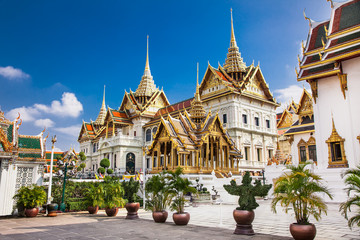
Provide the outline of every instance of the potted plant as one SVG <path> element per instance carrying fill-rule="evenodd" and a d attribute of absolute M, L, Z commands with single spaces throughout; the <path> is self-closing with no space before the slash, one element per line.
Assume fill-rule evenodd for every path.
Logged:
<path fill-rule="evenodd" d="M 185 199 L 185 194 L 190 193 L 196 193 L 196 189 L 190 186 L 193 184 L 186 178 L 182 178 L 181 175 L 183 173 L 183 169 L 179 167 L 174 171 L 167 171 L 167 178 L 169 182 L 169 192 L 174 199 L 173 200 L 170 206 L 171 210 L 176 212 L 173 215 L 174 224 L 179 225 L 187 225 L 190 219 L 190 214 L 184 211 Z"/>
<path fill-rule="evenodd" d="M 137 193 L 139 189 L 140 185 L 138 181 L 136 181 L 131 177 L 129 181 L 124 181 L 122 182 L 122 186 L 125 192 L 124 198 L 127 200 L 125 207 L 127 210 L 127 214 L 126 219 L 135 219 L 139 218 L 137 212 L 140 207 L 140 203 L 138 202 L 136 202 L 137 197 Z"/>
<path fill-rule="evenodd" d="M 164 223 L 168 217 L 168 213 L 165 208 L 170 204 L 171 200 L 170 195 L 168 190 L 167 192 L 167 185 L 164 173 L 163 171 L 161 174 L 155 175 L 148 179 L 145 186 L 145 190 L 147 198 L 146 205 L 146 210 L 151 210 L 154 221 L 158 223 Z"/>
<path fill-rule="evenodd" d="M 104 202 L 104 190 L 102 185 L 97 186 L 91 185 L 89 185 L 89 187 L 86 192 L 85 195 L 85 200 L 88 207 L 87 209 L 90 214 L 95 214 L 98 212 L 99 208 L 99 206 L 102 206 Z"/>
<path fill-rule="evenodd" d="M 348 187 L 346 188 L 349 199 L 345 202 L 340 204 L 340 210 L 344 216 L 348 221 L 348 225 L 351 229 L 354 224 L 356 224 L 359 228 L 360 226 L 360 166 L 356 167 L 358 168 L 346 170 L 342 177 L 346 176 L 345 181 Z M 348 212 L 351 212 L 351 207 L 355 207 L 356 209 L 356 214 L 354 215 L 349 219 L 348 216 Z"/>
<path fill-rule="evenodd" d="M 287 214 L 289 209 L 293 209 L 295 214 L 296 223 L 290 224 L 290 231 L 294 239 L 315 239 L 316 231 L 315 225 L 310 223 L 309 220 L 310 214 L 318 221 L 321 217 L 321 212 L 327 213 L 327 207 L 323 199 L 318 194 L 325 194 L 332 200 L 332 196 L 327 188 L 321 184 L 322 178 L 318 175 L 311 172 L 311 171 L 305 167 L 311 163 L 308 162 L 297 166 L 286 166 L 291 172 L 286 172 L 275 181 L 274 188 L 274 198 L 272 201 L 272 209 L 276 214 L 276 204 L 279 203 L 284 209 Z"/>
<path fill-rule="evenodd" d="M 238 202 L 239 206 L 233 212 L 233 216 L 237 224 L 235 229 L 234 234 L 251 235 L 255 234 L 252 228 L 252 223 L 254 219 L 255 215 L 254 210 L 259 206 L 256 201 L 255 196 L 260 196 L 265 194 L 266 195 L 270 189 L 272 185 L 263 185 L 259 184 L 255 185 L 252 184 L 252 179 L 248 170 L 243 177 L 241 185 L 237 185 L 235 181 L 231 179 L 230 185 L 224 185 L 225 189 L 229 194 L 239 196 Z"/>
<path fill-rule="evenodd" d="M 118 207 L 122 207 L 125 205 L 126 201 L 123 197 L 124 193 L 124 189 L 122 188 L 120 183 L 112 182 L 105 182 L 103 188 L 103 197 L 105 210 L 107 215 L 110 216 L 116 216 L 118 212 Z"/>
<path fill-rule="evenodd" d="M 28 217 L 34 217 L 38 214 L 39 210 L 39 208 L 38 207 L 46 202 L 46 192 L 45 192 L 43 187 L 42 186 L 32 185 L 34 186 L 26 187 L 24 186 L 19 189 L 17 193 L 13 198 L 17 201 L 17 206 L 19 207 L 23 206 L 25 209 L 25 215 Z"/>

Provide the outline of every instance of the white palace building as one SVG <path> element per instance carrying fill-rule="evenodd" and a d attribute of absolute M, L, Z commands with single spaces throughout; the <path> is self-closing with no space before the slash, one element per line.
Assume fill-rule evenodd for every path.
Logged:
<path fill-rule="evenodd" d="M 197 89 L 203 105 L 206 112 L 216 114 L 221 122 L 221 126 L 231 138 L 240 154 L 236 166 L 238 174 L 245 170 L 252 171 L 253 175 L 260 175 L 268 160 L 273 154 L 276 149 L 277 130 L 276 125 L 276 109 L 279 105 L 271 93 L 259 66 L 252 64 L 248 66 L 244 63 L 236 43 L 232 17 L 231 18 L 231 36 L 230 45 L 224 65 L 216 68 L 209 65 L 202 80 Z M 105 107 L 105 92 L 100 112 L 96 121 L 84 122 L 79 135 L 80 150 L 87 155 L 87 168 L 96 171 L 104 157 L 111 161 L 111 168 L 120 173 L 132 173 L 141 169 L 151 172 L 155 166 L 151 156 L 146 156 L 146 151 L 151 144 L 162 120 L 185 115 L 191 118 L 191 110 L 193 99 L 188 99 L 178 103 L 170 104 L 163 90 L 156 87 L 150 70 L 148 49 L 144 74 L 136 91 L 125 92 L 120 108 L 114 109 Z M 220 178 L 228 176 L 224 171 L 224 175 L 216 175 Z M 196 171 L 192 174 L 204 174 Z"/>

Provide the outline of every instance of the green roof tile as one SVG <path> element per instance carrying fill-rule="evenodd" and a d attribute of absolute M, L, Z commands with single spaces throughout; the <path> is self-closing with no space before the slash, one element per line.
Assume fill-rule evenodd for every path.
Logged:
<path fill-rule="evenodd" d="M 356 2 L 342 8 L 341 12 L 341 16 L 339 26 L 339 30 L 342 30 L 347 28 L 353 26 L 360 24 L 360 2 Z"/>
<path fill-rule="evenodd" d="M 41 149 L 40 140 L 39 138 L 33 138 L 23 137 L 19 137 L 18 143 L 19 141 L 19 147 L 22 148 L 37 149 Z"/>
<path fill-rule="evenodd" d="M 7 130 L 7 137 L 9 142 L 12 142 L 13 140 L 13 124 L 10 124 Z"/>
<path fill-rule="evenodd" d="M 41 158 L 41 154 L 39 153 L 19 153 L 19 157 L 22 158 Z"/>

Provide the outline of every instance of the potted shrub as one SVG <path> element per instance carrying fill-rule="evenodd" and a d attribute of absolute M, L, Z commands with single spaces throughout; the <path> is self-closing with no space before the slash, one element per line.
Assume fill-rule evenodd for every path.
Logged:
<path fill-rule="evenodd" d="M 103 192 L 103 197 L 105 210 L 107 215 L 110 216 L 116 216 L 118 212 L 118 207 L 122 207 L 125 205 L 126 201 L 123 197 L 124 193 L 124 189 L 122 188 L 120 183 L 110 182 L 106 182 L 108 183 L 104 183 Z"/>
<path fill-rule="evenodd" d="M 295 214 L 296 223 L 290 224 L 290 231 L 294 239 L 315 239 L 316 231 L 315 225 L 310 223 L 309 220 L 310 214 L 318 221 L 321 217 L 321 212 L 327 213 L 327 207 L 323 199 L 318 194 L 325 194 L 332 199 L 332 196 L 327 188 L 321 184 L 322 178 L 318 175 L 313 173 L 305 167 L 310 163 L 307 163 L 296 166 L 286 166 L 291 172 L 286 172 L 275 181 L 274 188 L 274 198 L 272 201 L 272 209 L 276 214 L 276 204 L 279 203 L 284 209 L 287 214 L 289 209 L 293 209 Z"/>
<path fill-rule="evenodd" d="M 140 185 L 138 181 L 136 181 L 131 177 L 129 181 L 124 181 L 122 182 L 122 186 L 124 190 L 124 197 L 127 201 L 125 207 L 127 210 L 127 214 L 126 219 L 135 219 L 139 218 L 137 212 L 140 207 L 140 203 L 136 202 L 137 198 L 137 193 L 139 189 Z"/>
<path fill-rule="evenodd" d="M 360 166 L 358 166 L 358 167 L 354 169 L 350 169 L 346 171 L 345 172 L 342 177 L 346 176 L 345 181 L 345 182 L 348 187 L 346 188 L 349 199 L 345 202 L 340 204 L 340 210 L 344 216 L 348 221 L 348 225 L 351 229 L 354 224 L 356 224 L 359 228 L 360 226 Z M 355 207 L 356 209 L 356 214 L 354 215 L 349 219 L 348 216 L 348 212 L 351 212 L 351 207 Z"/>
<path fill-rule="evenodd" d="M 90 214 L 95 214 L 98 212 L 99 208 L 99 206 L 102 206 L 104 202 L 104 190 L 102 185 L 97 186 L 91 185 L 89 185 L 89 187 L 86 192 L 85 195 L 85 200 L 88 207 L 87 209 Z"/>
<path fill-rule="evenodd" d="M 160 173 L 160 174 L 152 176 L 146 183 L 145 188 L 146 195 L 148 200 L 146 202 L 146 210 L 151 210 L 154 221 L 158 223 L 164 223 L 168 216 L 168 212 L 166 211 L 167 205 L 168 207 L 171 201 L 169 192 L 167 190 L 167 185 L 164 173 Z"/>
<path fill-rule="evenodd" d="M 257 196 L 266 195 L 270 189 L 272 185 L 263 185 L 259 184 L 255 185 L 252 184 L 252 179 L 249 172 L 246 172 L 242 179 L 242 185 L 237 185 L 235 181 L 231 179 L 230 185 L 224 185 L 225 189 L 229 194 L 239 196 L 238 202 L 239 206 L 233 212 L 233 216 L 237 224 L 235 229 L 234 234 L 251 235 L 255 234 L 252 228 L 252 223 L 254 219 L 255 215 L 254 210 L 259 206 L 255 198 Z"/>
<path fill-rule="evenodd" d="M 196 193 L 196 189 L 190 186 L 193 184 L 186 178 L 182 178 L 181 175 L 183 173 L 183 169 L 179 167 L 174 171 L 167 171 L 168 176 L 166 177 L 169 181 L 169 192 L 174 199 L 173 200 L 170 206 L 171 210 L 174 211 L 173 216 L 174 223 L 177 225 L 187 225 L 190 219 L 190 214 L 184 211 L 185 199 L 185 194 L 190 193 Z"/>
<path fill-rule="evenodd" d="M 39 210 L 38 206 L 40 206 L 46 202 L 46 192 L 45 192 L 43 187 L 41 186 L 34 185 L 30 187 L 21 187 L 13 198 L 17 201 L 17 206 L 19 207 L 23 206 L 25 209 L 25 215 L 28 217 L 34 217 L 38 214 Z"/>

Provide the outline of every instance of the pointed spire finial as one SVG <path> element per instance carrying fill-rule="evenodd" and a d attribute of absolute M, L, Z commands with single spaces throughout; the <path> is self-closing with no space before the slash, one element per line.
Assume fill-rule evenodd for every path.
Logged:
<path fill-rule="evenodd" d="M 104 85 L 103 98 L 102 107 L 105 107 L 105 89 L 106 85 Z"/>
<path fill-rule="evenodd" d="M 145 71 L 148 70 L 150 71 L 149 60 L 149 35 L 147 35 L 147 51 L 146 62 Z"/>
<path fill-rule="evenodd" d="M 232 8 L 230 9 L 231 11 L 231 38 L 230 47 L 237 47 L 235 36 L 234 32 L 233 23 Z"/>

